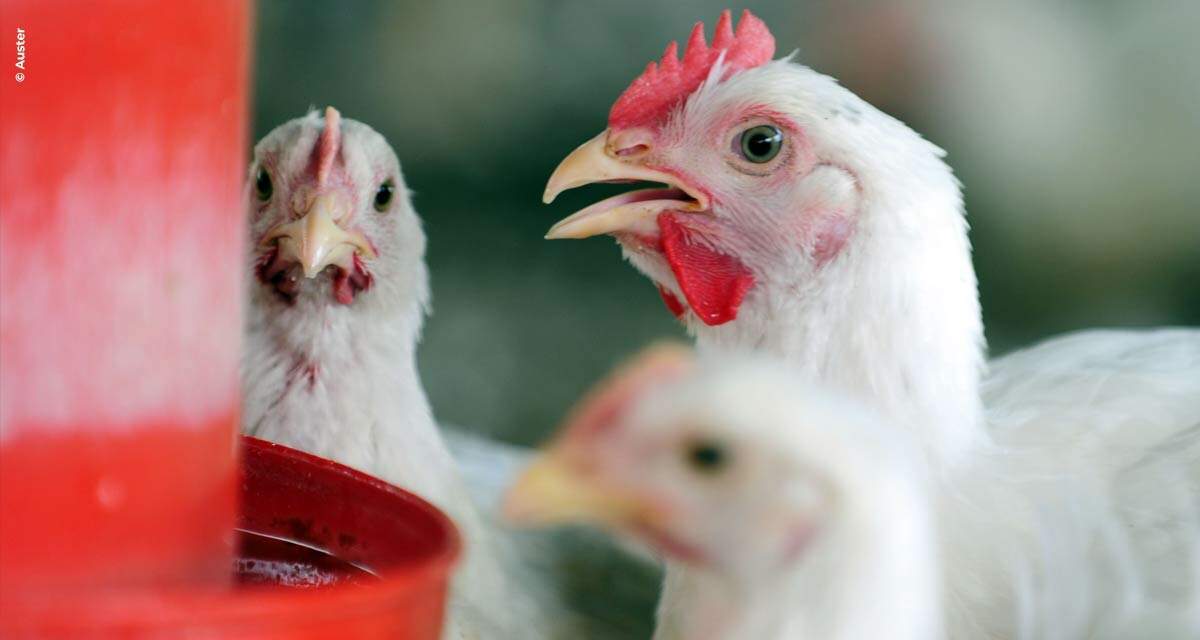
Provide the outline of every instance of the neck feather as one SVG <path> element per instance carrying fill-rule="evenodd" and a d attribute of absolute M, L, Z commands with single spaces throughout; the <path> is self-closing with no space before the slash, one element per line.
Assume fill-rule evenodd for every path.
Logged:
<path fill-rule="evenodd" d="M 371 305 L 369 299 L 360 299 L 361 307 L 302 300 L 287 308 L 272 307 L 275 301 L 254 300 L 250 306 L 243 364 L 244 411 L 243 422 L 245 432 L 331 458 L 410 489 L 444 507 L 448 498 L 445 488 L 452 483 L 453 465 L 435 425 L 416 367 L 414 345 L 420 322 L 419 306 L 407 309 Z"/>
<path fill-rule="evenodd" d="M 842 521 L 823 532 L 793 567 L 782 569 L 779 574 L 747 586 L 711 572 L 673 563 L 668 567 L 666 588 L 674 605 L 662 604 L 655 640 L 697 640 L 815 638 L 838 640 L 872 640 L 885 637 L 900 640 L 935 640 L 942 637 L 943 620 L 936 541 L 924 495 L 908 492 L 902 479 L 893 487 L 874 494 L 877 500 L 855 506 Z"/>

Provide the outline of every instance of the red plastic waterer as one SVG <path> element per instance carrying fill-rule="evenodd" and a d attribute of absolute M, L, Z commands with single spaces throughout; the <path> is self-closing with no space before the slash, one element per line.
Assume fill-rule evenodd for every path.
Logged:
<path fill-rule="evenodd" d="M 447 519 L 420 499 L 339 465 L 250 440 L 239 463 L 237 427 L 241 289 L 245 267 L 241 194 L 245 171 L 250 4 L 241 0 L 114 0 L 79 3 L 66 0 L 3 0 L 2 31 L 15 41 L 15 64 L 0 80 L 3 113 L 0 119 L 0 637 L 69 634 L 108 638 L 177 635 L 216 638 L 437 638 L 458 537 Z"/>
<path fill-rule="evenodd" d="M 422 499 L 350 468 L 282 446 L 244 437 L 241 482 L 241 512 L 237 527 L 236 559 L 226 574 L 234 578 L 232 585 L 203 587 L 161 585 L 141 588 L 97 588 L 75 591 L 23 594 L 1 606 L 0 637 L 116 637 L 120 638 L 281 639 L 373 638 L 435 640 L 441 632 L 448 578 L 460 547 L 456 533 L 448 518 Z"/>

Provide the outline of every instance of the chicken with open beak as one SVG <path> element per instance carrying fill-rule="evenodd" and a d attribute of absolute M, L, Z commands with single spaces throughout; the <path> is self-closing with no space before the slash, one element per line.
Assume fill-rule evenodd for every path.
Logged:
<path fill-rule="evenodd" d="M 766 269 L 797 251 L 808 252 L 817 244 L 828 245 L 821 254 L 834 254 L 849 230 L 844 217 L 854 205 L 853 179 L 839 169 L 817 165 L 813 151 L 794 120 L 770 105 L 769 95 L 760 95 L 757 87 L 737 88 L 742 77 L 769 65 L 775 41 L 761 20 L 745 11 L 735 30 L 730 12 L 722 13 L 710 45 L 706 42 L 703 24 L 696 23 L 681 59 L 674 41 L 625 91 L 610 110 L 607 129 L 572 152 L 551 175 L 542 200 L 550 204 L 562 191 L 594 183 L 650 182 L 665 186 L 631 191 L 595 203 L 553 225 L 547 239 L 582 238 L 608 233 L 618 239 L 631 263 L 654 281 L 669 309 L 690 325 L 717 327 L 733 321 L 753 294 Z M 789 211 L 789 216 L 772 215 L 777 210 Z"/>
<path fill-rule="evenodd" d="M 688 185 L 667 171 L 655 168 L 645 160 L 650 151 L 650 134 L 644 131 L 616 132 L 606 130 L 578 148 L 562 161 L 549 180 L 542 201 L 549 205 L 563 191 L 592 183 L 637 181 L 656 182 L 672 185 L 665 188 L 641 189 L 618 195 L 594 204 L 556 223 L 546 235 L 546 239 L 584 238 L 596 235 L 618 233 L 649 236 L 657 233 L 656 215 L 665 211 L 706 212 L 709 206 L 709 197 L 697 188 Z"/>

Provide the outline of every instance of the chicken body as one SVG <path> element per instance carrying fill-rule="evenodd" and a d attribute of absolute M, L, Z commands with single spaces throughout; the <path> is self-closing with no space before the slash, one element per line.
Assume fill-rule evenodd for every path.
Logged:
<path fill-rule="evenodd" d="M 996 445 L 952 485 L 931 478 L 915 433 L 888 424 L 856 401 L 819 389 L 791 368 L 770 357 L 722 356 L 694 363 L 672 351 L 655 350 L 619 372 L 572 413 L 559 436 L 509 493 L 508 513 L 524 523 L 593 522 L 644 541 L 677 563 L 667 579 L 683 605 L 664 610 L 657 637 L 672 639 L 797 638 L 939 638 L 943 629 L 950 638 L 1101 638 L 1121 629 L 1129 637 L 1151 637 L 1161 629 L 1185 638 L 1200 631 L 1200 606 L 1194 590 L 1200 559 L 1200 424 L 1181 432 L 1162 428 L 1173 416 L 1147 416 L 1085 433 L 1070 426 L 1070 407 L 1039 411 L 1057 442 L 1021 443 L 1024 428 L 999 428 Z M 1121 400 L 1101 400 L 1104 409 L 1121 409 Z M 1169 355 L 1162 360 L 1164 374 L 1175 373 Z M 1128 434 L 1136 428 L 1144 431 L 1132 445 Z M 1131 383 L 1117 373 L 1107 383 Z"/>
<path fill-rule="evenodd" d="M 553 598 L 539 600 L 529 583 L 521 583 L 507 544 L 477 512 L 434 420 L 416 369 L 415 350 L 429 298 L 424 252 L 425 238 L 407 192 L 396 156 L 383 137 L 362 123 L 343 119 L 330 107 L 321 118 L 316 112 L 281 125 L 257 144 L 247 194 L 250 235 L 248 296 L 243 365 L 243 432 L 339 461 L 420 495 L 450 514 L 465 538 L 465 556 L 453 582 L 446 638 L 551 638 L 556 612 Z"/>
<path fill-rule="evenodd" d="M 673 48 L 632 84 L 610 113 L 608 129 L 567 157 L 548 182 L 547 202 L 566 189 L 597 181 L 662 181 L 670 187 L 619 195 L 587 208 L 553 226 L 549 238 L 578 238 L 610 233 L 619 241 L 628 260 L 656 284 L 670 309 L 685 323 L 702 353 L 763 352 L 783 358 L 808 378 L 865 399 L 900 428 L 913 431 L 937 480 L 951 487 L 987 475 L 994 454 L 1015 441 L 1052 457 L 1098 442 L 1119 442 L 1129 455 L 1141 456 L 1168 434 L 1188 434 L 1200 412 L 1200 330 L 1083 333 L 1051 341 L 988 366 L 960 187 L 937 147 L 828 78 L 789 60 L 743 55 L 750 39 L 774 51 L 769 32 L 747 12 L 733 34 L 727 12 L 721 19 L 711 48 L 705 49 L 703 27 L 698 24 L 681 61 Z M 981 637 L 1003 636 L 1020 622 L 1009 595 L 1015 592 L 1012 571 L 994 575 L 968 565 L 963 571 L 980 575 L 964 598 L 977 601 Z M 668 577 L 659 623 L 669 623 L 686 591 L 680 579 Z M 626 96 L 662 96 L 656 112 L 630 117 Z M 1049 566 L 1034 564 L 1028 580 L 1046 579 Z M 1005 462 L 998 468 L 1019 477 L 1025 465 Z M 1109 470 L 1107 462 L 1091 460 L 1097 471 Z M 1118 440 L 1108 432 L 1124 429 Z"/>
<path fill-rule="evenodd" d="M 1200 636 L 1200 345 L 1195 331 L 1162 329 L 1154 331 L 1084 331 L 1058 338 L 992 361 L 982 387 L 989 440 L 965 466 L 943 480 L 943 542 L 959 560 L 948 565 L 947 584 L 960 595 L 960 606 L 949 610 L 960 637 L 1094 638 L 1125 628 L 1129 637 L 1156 637 L 1149 629 L 1175 627 Z"/>
<path fill-rule="evenodd" d="M 516 522 L 531 525 L 578 521 L 596 524 L 643 542 L 676 562 L 681 569 L 670 574 L 690 605 L 663 622 L 658 636 L 675 640 L 781 640 L 789 638 L 936 640 L 942 636 L 939 561 L 928 479 L 909 435 L 889 427 L 855 403 L 807 384 L 787 368 L 767 359 L 726 359 L 697 366 L 677 350 L 660 348 L 649 351 L 596 389 L 569 418 L 556 440 L 533 462 L 507 496 L 506 513 Z"/>

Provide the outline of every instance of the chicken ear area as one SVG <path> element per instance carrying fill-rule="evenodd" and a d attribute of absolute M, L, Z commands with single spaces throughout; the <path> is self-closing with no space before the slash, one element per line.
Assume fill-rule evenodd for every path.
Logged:
<path fill-rule="evenodd" d="M 755 278 L 746 266 L 736 257 L 719 252 L 698 237 L 698 233 L 680 223 L 676 216 L 689 214 L 662 213 L 657 220 L 664 255 L 691 309 L 701 321 L 710 326 L 717 326 L 736 319 L 743 298 L 754 284 Z"/>

